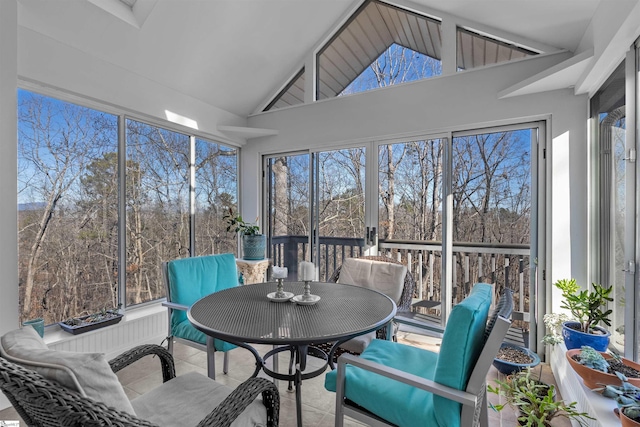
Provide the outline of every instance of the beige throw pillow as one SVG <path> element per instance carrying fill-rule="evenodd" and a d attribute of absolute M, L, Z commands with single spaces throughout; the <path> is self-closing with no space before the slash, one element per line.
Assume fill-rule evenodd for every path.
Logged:
<path fill-rule="evenodd" d="M 116 409 L 135 415 L 134 410 L 117 377 L 102 354 L 96 353 L 81 353 L 50 350 L 32 326 L 7 332 L 0 340 L 0 352 L 3 357 L 28 369 L 34 370 L 47 379 L 55 381 L 68 388 Z"/>
<path fill-rule="evenodd" d="M 338 283 L 355 285 L 372 289 L 383 293 L 391 298 L 394 302 L 398 303 L 400 299 L 404 285 L 405 277 L 407 273 L 407 267 L 403 265 L 393 263 L 354 258 L 348 258 L 343 262 L 338 279 Z"/>

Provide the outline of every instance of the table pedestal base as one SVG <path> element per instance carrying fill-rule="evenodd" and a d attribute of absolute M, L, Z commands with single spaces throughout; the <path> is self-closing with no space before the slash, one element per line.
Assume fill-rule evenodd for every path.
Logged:
<path fill-rule="evenodd" d="M 295 389 L 297 423 L 298 427 L 302 427 L 301 390 L 302 381 L 308 379 L 316 377 L 322 374 L 328 368 L 328 357 L 327 353 L 318 348 L 305 345 L 293 346 L 284 346 L 275 348 L 266 353 L 261 361 L 262 365 L 262 369 L 266 374 L 275 379 L 284 380 L 289 382 L 289 388 L 293 382 Z M 266 367 L 265 361 L 283 351 L 291 351 L 291 361 L 295 361 L 295 372 L 294 369 L 294 364 L 290 363 L 289 368 L 289 373 L 285 374 L 270 369 Z M 305 372 L 308 355 L 321 359 L 325 362 L 321 367 L 309 372 Z"/>

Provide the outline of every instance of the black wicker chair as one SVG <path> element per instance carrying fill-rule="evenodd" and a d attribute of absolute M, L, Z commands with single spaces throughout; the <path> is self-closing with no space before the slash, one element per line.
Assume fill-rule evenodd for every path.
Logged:
<path fill-rule="evenodd" d="M 37 373 L 0 357 L 0 388 L 28 426 L 128 426 L 132 427 L 157 425 L 124 412 L 117 410 L 46 379 Z M 199 422 L 198 426 L 229 426 L 260 393 L 267 410 L 267 426 L 278 426 L 280 400 L 278 391 L 273 382 L 263 378 L 251 378 L 232 391 L 221 403 Z M 156 345 L 143 345 L 126 352 L 109 362 L 114 373 L 147 355 L 156 355 L 161 363 L 163 383 L 175 377 L 174 357 L 163 347 Z"/>

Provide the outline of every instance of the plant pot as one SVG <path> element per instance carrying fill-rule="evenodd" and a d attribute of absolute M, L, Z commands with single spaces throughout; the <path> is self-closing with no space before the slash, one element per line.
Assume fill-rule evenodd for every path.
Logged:
<path fill-rule="evenodd" d="M 620 420 L 622 427 L 640 427 L 640 422 L 638 422 L 628 417 L 624 414 L 624 409 L 620 410 L 621 409 L 617 408 L 613 411 Z"/>
<path fill-rule="evenodd" d="M 44 319 L 42 318 L 38 318 L 34 319 L 28 320 L 22 323 L 23 326 L 31 326 L 37 331 L 41 338 L 44 336 Z"/>
<path fill-rule="evenodd" d="M 583 346 L 589 346 L 600 352 L 606 351 L 608 347 L 611 333 L 602 327 L 597 326 L 594 328 L 604 333 L 602 334 L 591 334 L 582 332 L 571 327 L 572 326 L 579 326 L 581 323 L 574 321 L 570 321 L 568 322 L 564 322 L 562 326 L 562 334 L 566 346 L 568 350 L 579 349 Z"/>
<path fill-rule="evenodd" d="M 78 324 L 70 325 L 64 322 L 58 322 L 61 328 L 67 332 L 75 335 L 87 332 L 104 327 L 115 324 L 121 321 L 123 315 L 119 313 L 109 312 L 109 317 L 101 320 L 90 322 L 85 321 L 92 315 L 81 316 L 83 317 L 74 318 Z"/>
<path fill-rule="evenodd" d="M 509 361 L 497 358 L 498 357 L 494 358 L 493 364 L 499 372 L 505 375 L 509 375 L 527 368 L 535 367 L 540 363 L 540 359 L 537 354 L 526 348 L 517 345 L 505 342 L 501 344 L 501 349 L 506 348 L 513 348 L 518 350 L 532 358 L 534 360 L 530 363 L 526 363 L 522 364 Z"/>
<path fill-rule="evenodd" d="M 584 366 L 573 359 L 573 356 L 580 353 L 580 349 L 575 349 L 569 350 L 565 353 L 567 359 L 574 370 L 583 380 L 586 387 L 593 389 L 608 385 L 621 385 L 621 382 L 616 375 L 607 373 Z M 640 365 L 634 362 L 624 358 L 621 358 L 624 364 L 640 371 Z M 640 388 L 640 378 L 628 378 L 628 382 Z M 602 352 L 600 352 L 605 359 L 611 359 L 612 355 Z"/>
<path fill-rule="evenodd" d="M 266 236 L 261 234 L 259 235 L 243 235 L 242 243 L 243 251 L 243 259 L 248 260 L 261 260 L 265 258 L 266 242 Z"/>

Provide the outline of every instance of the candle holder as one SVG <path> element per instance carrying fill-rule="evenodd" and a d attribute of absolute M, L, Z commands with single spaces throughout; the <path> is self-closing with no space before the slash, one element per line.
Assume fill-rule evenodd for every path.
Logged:
<path fill-rule="evenodd" d="M 278 278 L 277 281 L 277 290 L 275 294 L 275 297 L 278 298 L 284 298 L 285 296 L 285 294 L 283 284 L 284 279 L 282 278 Z"/>
<path fill-rule="evenodd" d="M 298 304 L 303 305 L 312 305 L 316 303 L 321 299 L 320 296 L 311 294 L 310 280 L 304 280 L 304 291 L 302 295 L 297 295 L 291 299 Z"/>
<path fill-rule="evenodd" d="M 285 292 L 283 283 L 285 279 L 280 277 L 276 278 L 277 288 L 276 292 L 272 292 L 267 294 L 267 298 L 272 301 L 277 302 L 283 302 L 290 301 L 294 294 L 290 292 Z"/>

